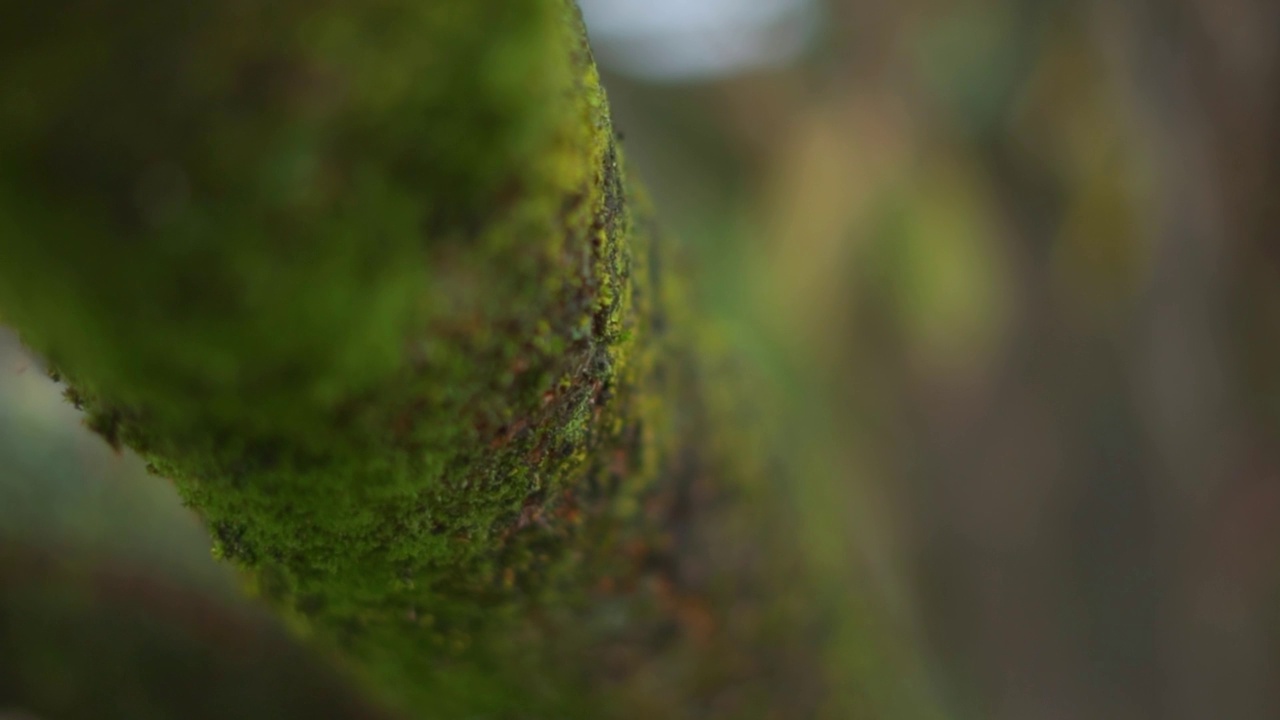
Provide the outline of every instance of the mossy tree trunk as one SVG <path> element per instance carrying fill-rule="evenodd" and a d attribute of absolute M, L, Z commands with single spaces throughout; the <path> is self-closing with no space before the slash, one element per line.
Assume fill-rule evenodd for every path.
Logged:
<path fill-rule="evenodd" d="M 770 612 L 721 613 L 727 597 L 750 598 L 757 588 L 748 557 L 703 570 L 719 523 L 702 513 L 730 470 L 709 439 L 691 321 L 620 166 L 609 116 L 575 7 L 569 0 L 473 0 L 255 3 L 68 0 L 6 9 L 0 24 L 0 313 L 51 366 L 92 428 L 115 446 L 135 449 L 206 520 L 217 555 L 242 567 L 251 586 L 315 642 L 337 648 L 394 703 L 421 716 L 563 717 L 804 714 L 810 697 L 744 644 L 767 641 Z"/>

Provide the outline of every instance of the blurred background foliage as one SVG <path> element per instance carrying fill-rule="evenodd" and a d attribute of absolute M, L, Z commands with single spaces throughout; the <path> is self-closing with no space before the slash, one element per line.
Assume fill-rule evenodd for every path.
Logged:
<path fill-rule="evenodd" d="M 1275 243 L 1280 156 L 1280 7 L 1268 0 L 870 2 L 866 0 L 582 0 L 629 162 L 652 192 L 662 223 L 692 257 L 702 301 L 761 372 L 758 386 L 741 388 L 770 413 L 794 473 L 788 478 L 805 550 L 798 558 L 819 579 L 813 603 L 840 608 L 827 662 L 837 694 L 832 718 L 1267 718 L 1280 712 L 1280 244 Z M 6 552 L 91 558 L 84 565 L 123 564 L 239 613 L 245 609 L 228 574 L 208 557 L 208 540 L 165 485 L 79 427 L 77 416 L 10 335 L 0 339 L 0 537 Z M 13 577 L 0 590 L 7 603 L 30 585 Z"/>

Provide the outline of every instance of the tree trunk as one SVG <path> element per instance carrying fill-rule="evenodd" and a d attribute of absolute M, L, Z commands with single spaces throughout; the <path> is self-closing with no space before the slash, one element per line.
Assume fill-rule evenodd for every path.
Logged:
<path fill-rule="evenodd" d="M 121 6 L 79 0 L 6 10 L 0 30 L 0 312 L 49 363 L 92 428 L 114 446 L 133 448 L 207 521 L 217 555 L 243 568 L 248 582 L 302 633 L 335 648 L 400 708 L 432 717 L 773 717 L 808 714 L 817 695 L 808 642 L 763 595 L 767 553 L 734 550 L 747 536 L 720 498 L 762 468 L 736 443 L 731 457 L 708 431 L 726 410 L 703 391 L 695 325 L 621 165 L 603 95 L 573 2 L 526 0 L 342 3 L 130 2 Z"/>

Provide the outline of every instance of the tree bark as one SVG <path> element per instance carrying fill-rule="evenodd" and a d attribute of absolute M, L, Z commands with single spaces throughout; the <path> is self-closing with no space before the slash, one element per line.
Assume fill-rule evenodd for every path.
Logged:
<path fill-rule="evenodd" d="M 749 452 L 734 460 L 706 430 L 723 410 L 702 391 L 700 354 L 676 272 L 666 272 L 642 204 L 621 168 L 607 107 L 573 2 L 533 0 L 339 3 L 131 2 L 115 6 L 79 0 L 5 11 L 0 44 L 0 313 L 51 366 L 92 428 L 114 446 L 138 451 L 208 523 L 216 555 L 243 568 L 247 581 L 303 634 L 340 650 L 387 698 L 416 715 L 438 717 L 778 716 L 807 713 L 819 682 L 800 659 L 808 646 L 763 600 L 766 562 L 747 552 L 723 559 L 715 546 L 747 537 L 713 501 L 753 469 Z"/>

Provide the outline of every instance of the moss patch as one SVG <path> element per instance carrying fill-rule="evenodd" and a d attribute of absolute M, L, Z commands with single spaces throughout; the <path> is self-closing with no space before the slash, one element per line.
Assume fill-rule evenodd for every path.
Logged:
<path fill-rule="evenodd" d="M 50 359 L 92 428 L 114 446 L 134 448 L 207 521 L 216 555 L 243 568 L 250 587 L 285 612 L 297 630 L 344 650 L 366 674 L 409 707 L 444 713 L 490 695 L 496 713 L 506 701 L 568 713 L 573 690 L 511 696 L 477 688 L 531 687 L 521 668 L 537 670 L 538 607 L 569 607 L 620 558 L 628 521 L 656 470 L 663 403 L 644 400 L 660 349 L 654 338 L 644 239 L 632 236 L 622 175 L 603 95 L 572 3 L 533 2 L 194 3 L 138 2 L 116 9 L 86 0 L 48 8 L 31 6 L 0 31 L 0 308 L 27 343 Z"/>

